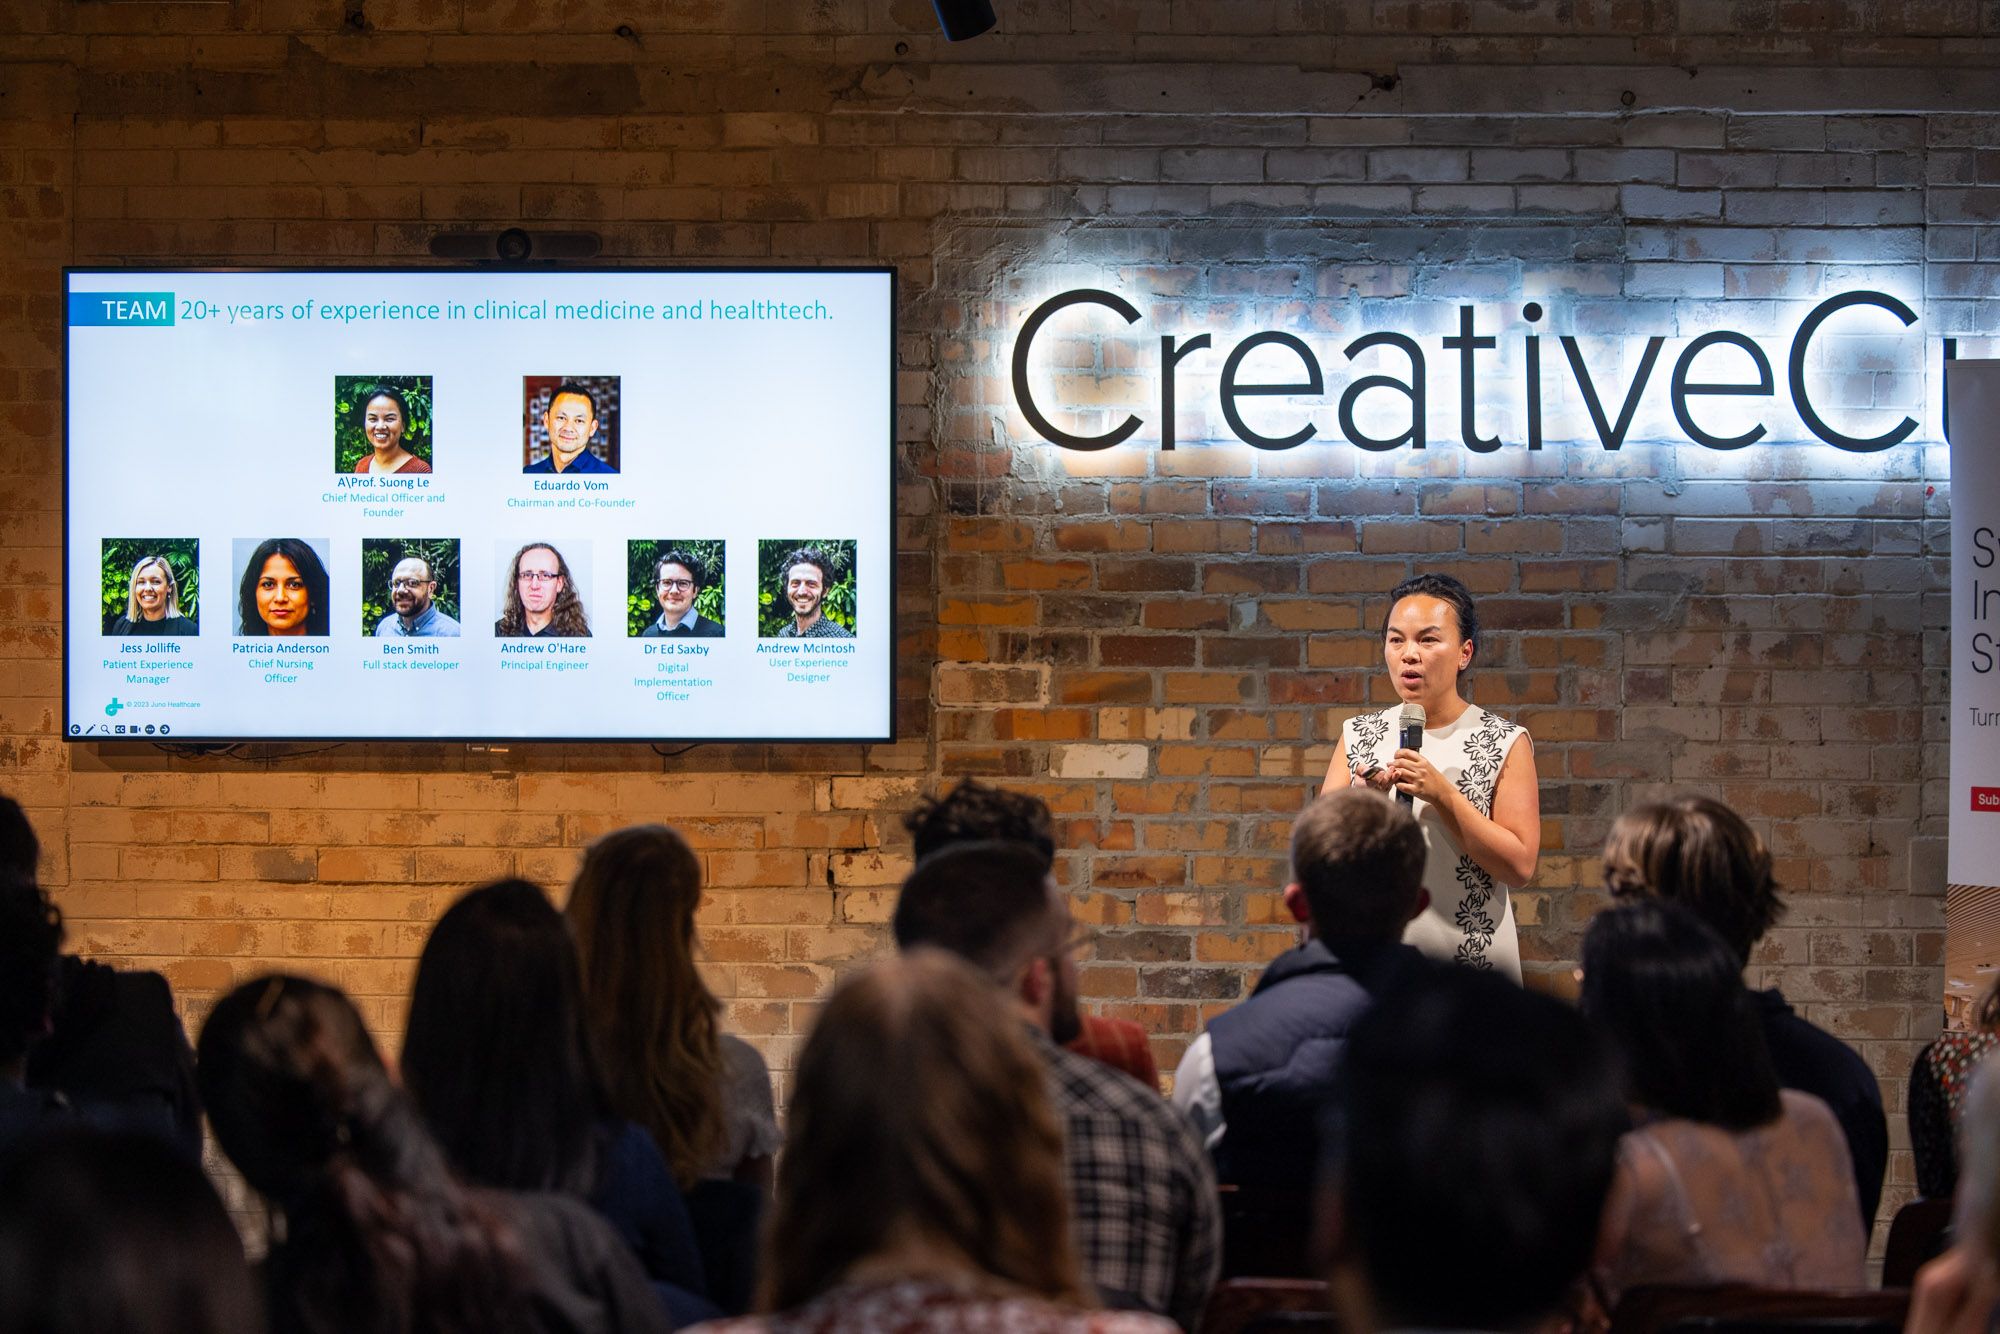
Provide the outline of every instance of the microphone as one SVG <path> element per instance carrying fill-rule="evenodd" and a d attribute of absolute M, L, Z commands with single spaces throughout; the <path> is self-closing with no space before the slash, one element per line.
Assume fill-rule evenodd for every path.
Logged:
<path fill-rule="evenodd" d="M 1400 749 L 1421 750 L 1426 719 L 1426 712 L 1420 704 L 1406 703 L 1402 707 L 1399 718 L 1399 737 L 1398 744 Z M 1412 807 L 1414 799 L 1410 793 L 1399 789 L 1396 793 L 1397 800 L 1406 807 Z"/>

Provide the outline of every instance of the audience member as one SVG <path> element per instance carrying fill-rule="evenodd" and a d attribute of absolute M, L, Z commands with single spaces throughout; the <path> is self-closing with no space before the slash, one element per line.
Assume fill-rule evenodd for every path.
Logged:
<path fill-rule="evenodd" d="M 2000 1307 L 2000 1067 L 1988 1062 L 1971 1079 L 1962 1114 L 1963 1185 L 1955 1197 L 1954 1245 L 1918 1272 L 1904 1334 L 1990 1334 Z"/>
<path fill-rule="evenodd" d="M 1308 931 L 1308 939 L 1269 964 L 1247 1001 L 1217 1017 L 1191 1045 L 1176 1071 L 1173 1101 L 1191 1120 L 1212 1154 L 1219 1180 L 1257 1198 L 1256 1274 L 1305 1274 L 1314 1169 L 1319 1161 L 1318 1128 L 1338 1086 L 1338 1063 L 1350 1029 L 1382 989 L 1411 968 L 1422 956 L 1401 942 L 1404 927 L 1424 905 L 1425 841 L 1413 815 L 1383 795 L 1354 787 L 1335 790 L 1312 803 L 1294 822 L 1291 841 L 1292 880 L 1282 894 L 1287 909 Z M 1233 1273 L 1252 1258 L 1231 1255 L 1225 1267 Z"/>
<path fill-rule="evenodd" d="M 1976 1007 L 1971 1029 L 1945 1031 L 1925 1046 L 1914 1062 L 1908 1079 L 1906 1110 L 1919 1194 L 1928 1199 L 1948 1199 L 1954 1194 L 1959 1174 L 1956 1140 L 1967 1088 L 1986 1057 L 2000 1045 L 2000 981 L 1984 994 Z"/>
<path fill-rule="evenodd" d="M 702 978 L 696 960 L 695 916 L 702 897 L 700 863 L 682 838 L 664 825 L 620 829 L 599 839 L 586 851 L 566 908 L 580 954 L 587 1017 L 604 1067 L 613 1113 L 649 1131 L 686 1194 L 702 1246 L 707 1295 L 727 1312 L 746 1310 L 754 1287 L 759 1221 L 771 1181 L 772 1157 L 780 1142 L 770 1077 L 762 1057 L 748 1043 L 720 1031 L 720 1005 Z"/>
<path fill-rule="evenodd" d="M 0 1168 L 0 1334 L 261 1334 L 266 1326 L 239 1235 L 201 1169 L 156 1135 L 71 1128 L 43 1135 L 17 1149 Z"/>
<path fill-rule="evenodd" d="M 1753 998 L 1740 980 L 1741 961 L 1713 930 L 1672 903 L 1642 899 L 1610 908 L 1593 919 L 1584 939 L 1581 1005 L 1585 1016 L 1607 1033 L 1621 1053 L 1629 1100 L 1642 1118 L 1620 1147 L 1619 1174 L 1608 1213 L 1604 1254 L 1605 1290 L 1615 1294 L 1643 1284 L 1739 1282 L 1771 1287 L 1837 1289 L 1863 1286 L 1866 1247 L 1845 1140 L 1826 1105 L 1809 1094 L 1779 1088 Z"/>
<path fill-rule="evenodd" d="M 879 1331 L 1014 1331 L 1023 1334 L 1149 1334 L 1174 1328 L 1153 1316 L 1092 1311 L 1071 1245 L 1061 1167 L 1061 1130 L 1043 1092 L 1042 1061 L 988 980 L 940 950 L 921 949 L 876 964 L 842 984 L 826 1006 L 800 1056 L 773 1216 L 758 1317 L 709 1327 L 719 1334 L 875 1334 Z"/>
<path fill-rule="evenodd" d="M 566 921 L 535 884 L 507 879 L 473 890 L 455 903 L 435 925 L 419 961 L 400 1066 L 403 1081 L 456 1172 L 473 1185 L 508 1191 L 554 1191 L 587 1199 L 637 1253 L 679 1324 L 720 1314 L 699 1297 L 706 1282 L 691 1220 L 679 1189 L 647 1131 L 612 1117 L 584 1017 L 576 952 Z"/>
<path fill-rule="evenodd" d="M 632 1255 L 607 1224 L 579 1202 L 561 1195 L 476 1192 L 457 1184 L 409 1097 L 391 1080 L 356 1010 L 339 990 L 281 974 L 252 980 L 219 1001 L 199 1035 L 198 1076 L 216 1139 L 223 1151 L 274 1212 L 274 1242 L 263 1267 L 272 1328 L 277 1333 L 368 1330 L 609 1332 L 671 1329 L 664 1308 Z"/>
<path fill-rule="evenodd" d="M 101 1111 L 132 1128 L 156 1129 L 175 1138 L 192 1160 L 201 1153 L 201 1110 L 194 1082 L 193 1056 L 166 980 L 156 972 L 117 969 L 64 954 L 56 966 L 53 1018 L 29 1056 L 24 1078 L 31 1087 Z M 32 884 L 37 874 L 40 844 L 22 808 L 13 799 L 0 795 L 0 864 Z"/>
<path fill-rule="evenodd" d="M 1012 842 L 992 841 L 955 844 L 922 860 L 904 883 L 892 920 L 898 947 L 936 946 L 971 962 L 1005 990 L 1046 1070 L 1051 1100 L 1064 1130 L 1065 1162 L 1074 1233 L 1085 1274 L 1106 1304 L 1168 1314 L 1190 1329 L 1198 1319 L 1219 1265 L 1219 1213 L 1212 1169 L 1186 1120 L 1156 1095 L 1125 1075 L 1056 1046 L 1048 1037 L 1057 994 L 1073 986 L 1073 922 L 1041 851 Z"/>
<path fill-rule="evenodd" d="M 25 1081 L 28 1052 L 48 1032 L 53 1004 L 53 992 L 62 933 L 61 916 L 37 886 L 8 869 L 0 871 L 0 1149 L 47 1124 L 68 1118 L 69 1106 L 61 1096 L 28 1087 Z"/>
<path fill-rule="evenodd" d="M 1721 802 L 1698 796 L 1634 808 L 1615 822 L 1603 853 L 1605 884 L 1614 896 L 1650 895 L 1679 903 L 1721 936 L 1742 968 L 1747 966 L 1752 949 L 1784 912 L 1767 849 L 1743 819 Z M 1852 1160 L 1864 1235 L 1873 1225 L 1886 1169 L 1889 1142 L 1879 1080 L 1855 1051 L 1795 1013 L 1775 986 L 1751 994 L 1780 1086 L 1814 1095 L 1831 1109 L 1842 1128 Z"/>
<path fill-rule="evenodd" d="M 1621 1136 L 1628 1124 L 1611 1052 L 1574 1010 L 1489 972 L 1427 966 L 1409 984 L 1393 988 L 1356 1024 L 1348 1041 L 1330 1159 L 1334 1205 L 1329 1230 L 1336 1292 L 1349 1328 L 1550 1331 L 1562 1328 L 1593 1257 Z"/>
<path fill-rule="evenodd" d="M 925 799 L 905 816 L 904 824 L 914 837 L 913 855 L 920 860 L 945 847 L 969 841 L 996 840 L 1018 842 L 1036 849 L 1052 867 L 1056 850 L 1052 816 L 1047 804 L 1034 795 L 998 789 L 965 777 L 945 796 Z M 1057 997 L 1049 1034 L 1060 1046 L 1123 1071 L 1156 1090 L 1159 1086 L 1158 1068 L 1144 1027 L 1132 1021 L 1081 1013 L 1074 988 Z"/>

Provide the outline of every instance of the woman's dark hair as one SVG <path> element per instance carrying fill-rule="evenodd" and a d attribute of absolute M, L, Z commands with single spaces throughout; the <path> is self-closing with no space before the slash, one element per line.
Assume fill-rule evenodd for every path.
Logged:
<path fill-rule="evenodd" d="M 1383 631 L 1385 637 L 1396 605 L 1406 597 L 1423 596 L 1440 599 L 1451 605 L 1456 616 L 1461 639 L 1473 643 L 1476 651 L 1478 639 L 1478 627 L 1476 611 L 1471 593 L 1464 584 L 1453 576 L 1426 572 L 1404 580 L 1390 591 Z"/>
<path fill-rule="evenodd" d="M 412 428 L 412 415 L 406 398 L 399 389 L 388 385 L 377 385 L 367 389 L 358 397 L 353 413 L 354 422 L 358 425 L 364 422 L 368 403 L 378 398 L 388 398 L 397 405 L 404 425 L 404 441 L 407 448 L 407 440 Z"/>
<path fill-rule="evenodd" d="M 197 1047 L 198 1084 L 217 1142 L 245 1179 L 273 1207 L 276 1242 L 266 1263 L 274 1329 L 331 1334 L 355 1329 L 441 1332 L 524 1329 L 526 1266 L 511 1228 L 455 1181 L 410 1098 L 390 1079 L 357 1011 L 339 990 L 295 976 L 271 975 L 248 982 L 220 1000 L 203 1027 Z"/>
<path fill-rule="evenodd" d="M 259 1297 L 238 1233 L 200 1167 L 157 1136 L 71 1127 L 20 1144 L 0 1167 L 0 1330 L 60 1334 L 257 1334 L 265 1328 Z"/>
<path fill-rule="evenodd" d="M 401 1060 L 403 1081 L 455 1169 L 470 1182 L 498 1189 L 588 1194 L 598 1182 L 597 1128 L 608 1107 L 584 1015 L 577 954 L 567 922 L 536 885 L 512 878 L 477 888 L 458 900 L 435 925 L 419 961 Z"/>
<path fill-rule="evenodd" d="M 309 543 L 297 538 L 268 538 L 254 549 L 244 569 L 239 585 L 238 635 L 248 637 L 264 637 L 271 633 L 257 610 L 256 591 L 264 566 L 272 556 L 281 556 L 290 562 L 307 586 L 308 606 L 302 635 L 323 636 L 330 634 L 329 577 L 318 555 Z"/>
<path fill-rule="evenodd" d="M 724 1068 L 718 1020 L 720 1006 L 696 964 L 695 915 L 702 898 L 701 862 L 677 832 L 659 824 L 614 830 L 587 848 L 564 910 L 575 934 L 584 976 L 586 1012 L 605 1064 L 613 1111 L 649 1131 L 683 1189 L 691 1187 L 727 1153 L 729 1134 L 722 1092 Z"/>
<path fill-rule="evenodd" d="M 1610 1036 L 1623 1056 L 1629 1098 L 1655 1112 L 1739 1131 L 1767 1124 L 1781 1113 L 1778 1081 L 1751 994 L 1741 981 L 1741 962 L 1722 938 L 1694 915 L 1666 901 L 1644 898 L 1620 903 L 1596 915 L 1582 944 L 1582 1012 Z"/>

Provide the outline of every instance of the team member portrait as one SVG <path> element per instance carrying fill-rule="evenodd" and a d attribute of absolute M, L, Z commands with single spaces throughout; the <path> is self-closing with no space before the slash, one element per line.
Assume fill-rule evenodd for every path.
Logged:
<path fill-rule="evenodd" d="M 330 635 L 330 583 L 325 555 L 326 539 L 268 538 L 251 546 L 246 538 L 236 541 L 239 589 L 236 635 L 240 637 L 318 637 Z"/>
<path fill-rule="evenodd" d="M 1326 788 L 1349 784 L 1390 792 L 1411 803 L 1427 845 L 1424 879 L 1428 902 L 1403 934 L 1406 942 L 1433 957 L 1501 972 L 1519 982 L 1521 967 L 1511 890 L 1526 885 L 1535 873 L 1540 842 L 1538 791 L 1531 741 L 1524 728 L 1466 701 L 1459 687 L 1477 652 L 1478 625 L 1473 600 L 1465 585 L 1450 576 L 1426 574 L 1406 580 L 1392 590 L 1384 631 L 1384 658 L 1399 704 L 1346 720 L 1327 773 Z M 1402 745 L 1406 732 L 1421 746 Z"/>
<path fill-rule="evenodd" d="M 804 542 L 766 540 L 760 543 L 760 638 L 854 638 L 856 617 L 855 572 L 856 543 L 851 540 Z"/>
<path fill-rule="evenodd" d="M 148 636 L 192 636 L 198 634 L 197 603 L 198 540 L 189 539 L 110 539 L 103 542 L 102 603 L 105 635 L 121 637 Z"/>
<path fill-rule="evenodd" d="M 416 637 L 459 637 L 459 543 L 454 539 L 364 539 L 362 546 L 363 631 L 377 638 Z"/>
<path fill-rule="evenodd" d="M 506 586 L 502 594 L 503 614 L 495 621 L 494 634 L 500 637 L 588 637 L 591 633 L 587 613 L 569 564 L 555 545 L 531 542 L 515 551 L 509 563 Z"/>
<path fill-rule="evenodd" d="M 722 637 L 726 633 L 723 621 L 723 575 L 724 543 L 717 541 L 695 542 L 634 542 L 630 544 L 630 634 L 636 637 Z"/>
<path fill-rule="evenodd" d="M 614 474 L 619 472 L 619 376 L 525 378 L 526 413 L 525 474 Z"/>
<path fill-rule="evenodd" d="M 429 376 L 371 377 L 335 376 L 336 472 L 368 475 L 420 475 L 432 473 L 432 382 Z"/>

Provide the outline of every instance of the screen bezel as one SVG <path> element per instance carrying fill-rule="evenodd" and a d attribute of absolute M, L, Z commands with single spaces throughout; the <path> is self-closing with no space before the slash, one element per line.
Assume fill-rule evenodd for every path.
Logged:
<path fill-rule="evenodd" d="M 546 265 L 526 264 L 296 266 L 64 265 L 61 307 L 64 319 L 62 346 L 62 625 L 61 648 L 62 706 L 57 735 L 66 744 L 93 746 L 138 744 L 160 747 L 314 744 L 424 745 L 485 744 L 694 746 L 712 744 L 742 744 L 816 746 L 894 744 L 898 739 L 897 697 L 900 663 L 897 611 L 897 539 L 900 528 L 897 485 L 897 352 L 899 333 L 898 268 L 891 265 Z M 883 557 L 887 566 L 888 639 L 886 729 L 884 734 L 834 737 L 646 735 L 561 737 L 493 732 L 453 736 L 308 733 L 282 736 L 204 735 L 111 738 L 71 732 L 71 568 L 70 337 L 69 300 L 75 275 L 114 275 L 123 273 L 174 275 L 277 274 L 292 276 L 371 274 L 549 274 L 553 276 L 598 274 L 685 275 L 710 274 L 803 275 L 842 274 L 886 276 L 888 283 L 889 319 L 886 376 L 888 419 L 888 549 Z"/>

